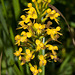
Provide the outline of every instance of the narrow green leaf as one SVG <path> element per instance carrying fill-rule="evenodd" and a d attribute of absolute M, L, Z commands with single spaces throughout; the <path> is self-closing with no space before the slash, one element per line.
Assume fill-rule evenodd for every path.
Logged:
<path fill-rule="evenodd" d="M 23 66 L 19 64 L 21 63 L 18 59 L 18 63 L 21 73 L 23 74 L 21 75 L 25 75 L 24 74 Z"/>
<path fill-rule="evenodd" d="M 2 68 L 1 75 L 5 75 L 7 70 L 6 69 L 6 64 L 5 60 L 6 59 L 2 60 L 1 65 Z"/>
<path fill-rule="evenodd" d="M 71 57 L 73 53 L 72 51 L 66 58 L 62 64 L 59 69 L 59 72 L 61 72 L 64 68 L 67 63 Z"/>
<path fill-rule="evenodd" d="M 0 19 L 2 26 L 4 29 L 7 35 L 8 35 L 8 30 L 5 18 L 4 18 L 1 7 L 0 10 Z"/>
<path fill-rule="evenodd" d="M 3 43 L 1 37 L 0 40 L 0 50 L 3 46 Z M 1 53 L 1 49 L 0 51 Z"/>
<path fill-rule="evenodd" d="M 27 75 L 31 75 L 30 71 L 29 66 L 30 65 L 26 64 L 26 69 Z"/>
<path fill-rule="evenodd" d="M 13 4 L 14 11 L 16 20 L 18 19 L 20 12 L 20 7 L 19 0 L 12 0 Z"/>
<path fill-rule="evenodd" d="M 17 75 L 22 75 L 22 74 L 19 69 L 16 65 L 15 63 L 13 68 L 15 72 L 16 70 Z"/>
<path fill-rule="evenodd" d="M 14 36 L 14 34 L 12 28 L 10 26 L 9 31 L 10 31 L 10 35 L 13 45 L 15 43 Z"/>
<path fill-rule="evenodd" d="M 9 48 L 6 48 L 5 52 L 7 59 L 8 57 L 7 61 L 7 65 L 10 67 L 7 67 L 9 75 L 13 75 L 13 69 L 11 65 L 13 64 L 14 60 L 13 52 L 13 48 L 12 47 L 7 47 Z"/>
<path fill-rule="evenodd" d="M 1 68 L 2 56 L 2 52 L 0 52 L 0 75 L 1 75 Z"/>
<path fill-rule="evenodd" d="M 13 75 L 17 75 L 16 70 L 15 72 L 13 68 Z"/>
<path fill-rule="evenodd" d="M 4 0 L 1 0 L 1 2 L 3 9 L 4 14 L 7 19 L 7 14 L 4 2 Z"/>

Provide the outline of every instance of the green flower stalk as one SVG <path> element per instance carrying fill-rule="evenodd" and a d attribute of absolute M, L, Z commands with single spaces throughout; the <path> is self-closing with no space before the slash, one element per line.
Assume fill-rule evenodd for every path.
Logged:
<path fill-rule="evenodd" d="M 52 24 L 54 24 L 50 21 L 46 22 L 48 23 L 44 22 L 49 19 L 48 18 L 52 19 L 50 20 L 55 20 L 58 25 L 59 23 L 57 17 L 61 15 L 54 10 L 52 10 L 46 6 L 48 6 L 48 4 L 52 1 L 50 0 L 32 0 L 33 4 L 34 2 L 35 7 L 32 6 L 32 3 L 28 3 L 28 8 L 27 8 L 23 10 L 27 13 L 25 15 L 21 15 L 22 22 L 21 20 L 19 23 L 19 27 L 16 29 L 23 29 L 23 30 L 19 36 L 19 34 L 15 36 L 16 45 L 20 46 L 19 50 L 14 53 L 15 56 L 18 56 L 20 61 L 21 61 L 21 65 L 23 65 L 27 63 L 28 64 L 33 75 L 37 75 L 38 73 L 42 73 L 40 74 L 45 75 L 45 67 L 48 61 L 50 60 L 52 61 L 53 59 L 56 63 L 57 61 L 57 55 L 56 50 L 58 50 L 58 47 L 50 44 L 50 41 L 55 40 L 53 41 L 58 41 L 58 36 L 61 35 L 63 35 L 59 32 L 61 28 L 58 26 L 55 28 L 51 27 Z M 26 52 L 24 53 L 22 53 L 23 50 L 21 46 L 24 46 L 26 48 Z M 32 63 L 32 61 L 37 62 L 39 63 L 39 67 L 37 66 L 38 64 L 36 63 Z M 46 40 L 47 35 L 49 38 Z M 38 60 L 40 61 L 37 61 Z"/>

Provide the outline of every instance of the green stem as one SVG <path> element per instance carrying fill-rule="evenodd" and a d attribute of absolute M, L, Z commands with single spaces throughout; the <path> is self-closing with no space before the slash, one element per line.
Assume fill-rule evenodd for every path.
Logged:
<path fill-rule="evenodd" d="M 45 66 L 42 66 L 42 75 L 45 75 Z M 42 50 L 42 55 L 45 55 L 45 50 Z M 45 43 L 45 36 L 43 39 L 43 43 Z"/>
<path fill-rule="evenodd" d="M 42 55 L 45 55 L 45 50 L 42 50 Z M 45 36 L 43 39 L 43 43 L 45 43 Z"/>
<path fill-rule="evenodd" d="M 39 75 L 45 75 L 45 66 L 43 66 L 41 67 L 42 71 Z M 45 55 L 45 50 L 41 50 L 40 55 Z M 43 43 L 45 43 L 45 36 L 43 39 Z"/>

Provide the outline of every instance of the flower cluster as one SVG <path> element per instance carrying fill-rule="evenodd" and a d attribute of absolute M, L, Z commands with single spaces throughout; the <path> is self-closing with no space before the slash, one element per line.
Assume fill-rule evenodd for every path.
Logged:
<path fill-rule="evenodd" d="M 56 28 L 52 27 L 51 28 L 52 22 L 50 20 L 54 20 L 55 20 L 57 24 L 59 24 L 58 21 L 60 21 L 56 18 L 61 15 L 54 10 L 52 10 L 46 6 L 48 6 L 48 2 L 49 3 L 52 1 L 50 0 L 32 0 L 32 1 L 35 5 L 35 7 L 32 6 L 32 3 L 28 3 L 28 8 L 27 8 L 23 10 L 27 13 L 25 15 L 21 15 L 22 22 L 21 20 L 19 23 L 19 25 L 17 29 L 23 29 L 23 30 L 19 36 L 19 34 L 15 36 L 16 43 L 14 44 L 18 44 L 16 45 L 20 46 L 19 50 L 14 53 L 15 56 L 18 56 L 20 61 L 21 61 L 21 65 L 24 65 L 25 63 L 29 64 L 30 69 L 33 74 L 33 75 L 37 75 L 37 74 L 42 72 L 42 71 L 39 67 L 39 70 L 36 63 L 33 67 L 32 62 L 33 61 L 37 62 L 35 61 L 38 61 L 34 59 L 38 58 L 39 62 L 39 66 L 42 67 L 40 66 L 45 66 L 47 64 L 48 58 L 51 62 L 53 59 L 56 63 L 57 61 L 57 55 L 56 50 L 58 50 L 58 47 L 54 45 L 52 45 L 51 46 L 50 41 L 57 41 L 59 37 L 57 36 L 61 35 L 63 35 L 59 32 L 61 28 L 58 25 Z M 24 45 L 25 49 L 26 50 L 22 50 L 22 49 Z M 44 51 L 44 54 L 42 54 L 42 51 Z M 46 36 L 47 38 L 45 41 Z M 45 22 L 48 21 L 47 23 Z M 51 19 L 49 20 L 47 19 Z M 23 53 L 21 52 L 23 51 Z"/>

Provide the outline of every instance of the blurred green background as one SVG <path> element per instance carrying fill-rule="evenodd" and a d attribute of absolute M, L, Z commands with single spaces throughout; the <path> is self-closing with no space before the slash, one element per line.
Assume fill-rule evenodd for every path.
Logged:
<path fill-rule="evenodd" d="M 12 54 L 16 51 L 14 50 L 17 50 L 17 46 L 14 45 L 15 41 L 14 42 L 14 37 L 15 35 L 20 33 L 21 32 L 16 30 L 18 23 L 20 20 L 20 15 L 24 14 L 25 12 L 22 10 L 27 7 L 27 3 L 32 1 L 30 0 L 0 0 L 0 75 L 30 75 L 30 73 L 28 71 L 28 67 L 27 65 L 21 66 L 20 65 L 20 61 Z M 59 48 L 58 54 L 59 60 L 58 62 L 54 63 L 53 61 L 48 63 L 47 62 L 46 71 L 46 75 L 75 75 L 75 48 L 72 43 L 72 38 L 71 40 L 70 34 L 68 30 L 68 28 L 65 22 L 62 17 L 58 18 L 60 19 L 60 24 L 59 24 L 61 27 L 61 31 L 63 35 L 63 36 L 60 37 L 59 41 L 63 42 L 61 43 L 63 44 L 57 44 Z M 59 9 L 66 18 L 68 22 L 69 23 L 73 34 L 72 34 L 74 37 L 75 33 L 75 0 L 52 0 L 51 4 L 52 4 Z"/>

